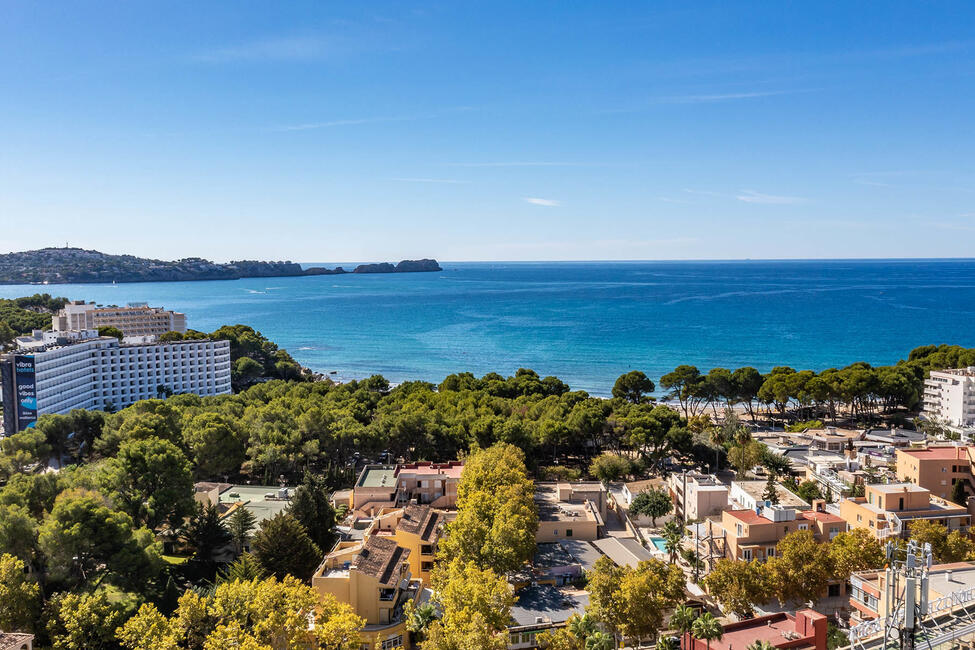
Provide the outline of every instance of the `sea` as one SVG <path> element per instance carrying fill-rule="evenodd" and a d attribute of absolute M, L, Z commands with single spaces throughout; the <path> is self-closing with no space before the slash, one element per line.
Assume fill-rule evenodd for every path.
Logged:
<path fill-rule="evenodd" d="M 895 363 L 919 345 L 946 343 L 975 347 L 975 259 L 955 260 L 892 260 L 669 262 L 498 262 L 442 263 L 443 272 L 296 277 L 190 282 L 0 286 L 0 297 L 14 297 L 42 292 L 109 305 L 143 302 L 187 313 L 188 327 L 209 332 L 224 324 L 247 323 L 289 351 L 300 363 L 340 381 L 381 374 L 394 383 L 412 380 L 440 381 L 450 373 L 469 371 L 479 376 L 492 371 L 507 375 L 522 367 L 563 379 L 574 389 L 607 396 L 617 375 L 637 368 L 655 380 L 682 363 L 700 368 L 754 366 L 763 372 L 780 365 L 817 370 L 863 361 L 876 365 Z"/>

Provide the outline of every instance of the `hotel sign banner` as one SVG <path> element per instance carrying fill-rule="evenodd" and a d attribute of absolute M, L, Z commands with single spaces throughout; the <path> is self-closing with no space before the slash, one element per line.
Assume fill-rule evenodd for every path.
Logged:
<path fill-rule="evenodd" d="M 35 425 L 37 418 L 36 380 L 34 357 L 30 355 L 16 355 L 14 359 L 14 371 L 16 390 L 17 411 L 18 429 L 23 430 Z"/>

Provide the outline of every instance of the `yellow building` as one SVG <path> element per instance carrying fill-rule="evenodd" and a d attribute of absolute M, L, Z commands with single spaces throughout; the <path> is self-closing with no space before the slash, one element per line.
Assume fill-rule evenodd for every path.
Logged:
<path fill-rule="evenodd" d="M 341 544 L 326 557 L 313 576 L 312 585 L 319 593 L 332 595 L 342 602 L 350 604 L 355 612 L 367 621 L 363 634 L 362 650 L 387 650 L 410 647 L 403 609 L 407 602 L 416 602 L 421 590 L 420 581 L 413 579 L 410 571 L 409 550 L 399 546 L 390 535 L 371 535 L 361 542 Z"/>
<path fill-rule="evenodd" d="M 409 559 L 412 576 L 422 581 L 424 587 L 430 587 L 430 577 L 437 548 L 437 543 L 448 520 L 448 514 L 427 506 L 412 504 L 406 507 L 382 513 L 374 519 L 373 523 L 367 531 L 366 535 L 376 535 L 391 536 L 400 547 L 410 550 Z"/>
<path fill-rule="evenodd" d="M 438 541 L 447 521 L 447 514 L 428 506 L 412 504 L 404 508 L 379 512 L 366 529 L 362 539 L 342 541 L 327 555 L 312 579 L 313 587 L 321 593 L 329 593 L 352 607 L 368 623 L 364 632 L 364 650 L 385 650 L 410 646 L 402 610 L 408 600 L 416 603 L 424 587 L 428 587 Z"/>
<path fill-rule="evenodd" d="M 603 526 L 606 507 L 605 487 L 593 482 L 581 484 L 538 482 L 534 497 L 538 512 L 538 526 L 535 540 L 541 543 L 556 542 L 566 539 L 593 541 L 599 538 L 598 531 Z"/>

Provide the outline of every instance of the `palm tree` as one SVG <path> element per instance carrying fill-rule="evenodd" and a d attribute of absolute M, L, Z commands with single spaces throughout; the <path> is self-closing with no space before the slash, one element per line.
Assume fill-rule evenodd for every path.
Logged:
<path fill-rule="evenodd" d="M 576 614 L 569 618 L 567 622 L 567 626 L 572 635 L 579 639 L 586 639 L 597 631 L 596 621 L 587 613 L 580 616 Z"/>
<path fill-rule="evenodd" d="M 424 640 L 427 628 L 436 619 L 436 611 L 434 607 L 431 603 L 424 603 L 411 610 L 407 623 L 407 628 L 416 640 Z"/>
<path fill-rule="evenodd" d="M 746 648 L 746 650 L 775 650 L 775 646 L 770 642 L 766 640 L 759 640 L 749 644 Z"/>
<path fill-rule="evenodd" d="M 723 635 L 723 629 L 719 621 L 707 611 L 694 621 L 691 631 L 693 636 L 700 640 L 706 640 L 707 644 L 707 650 L 710 650 L 710 640 L 720 640 Z"/>
<path fill-rule="evenodd" d="M 680 549 L 682 540 L 684 536 L 684 530 L 682 525 L 675 520 L 673 520 L 664 525 L 663 536 L 665 543 L 665 549 L 669 555 L 670 562 L 674 563 L 676 554 Z"/>
<path fill-rule="evenodd" d="M 611 650 L 615 647 L 615 642 L 612 636 L 605 632 L 601 631 L 596 631 L 586 637 L 585 646 L 585 650 Z"/>
<path fill-rule="evenodd" d="M 687 634 L 691 631 L 693 623 L 697 617 L 696 610 L 685 604 L 677 607 L 674 611 L 670 619 L 670 626 L 679 631 L 681 635 L 681 646 L 685 646 L 685 639 Z"/>
<path fill-rule="evenodd" d="M 677 650 L 677 647 L 674 642 L 672 637 L 668 636 L 660 635 L 655 645 L 655 650 Z"/>

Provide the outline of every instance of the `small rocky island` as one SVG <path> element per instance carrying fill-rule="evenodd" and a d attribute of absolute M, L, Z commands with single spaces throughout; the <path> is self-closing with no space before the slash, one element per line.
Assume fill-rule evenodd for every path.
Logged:
<path fill-rule="evenodd" d="M 358 265 L 352 272 L 339 267 L 332 269 L 321 267 L 303 268 L 300 264 L 289 261 L 264 261 L 246 260 L 218 263 L 200 258 L 186 258 L 174 261 L 155 260 L 128 255 L 115 255 L 77 248 L 45 248 L 38 250 L 0 254 L 0 284 L 25 284 L 161 282 L 207 280 L 229 280 L 246 278 L 326 275 L 353 273 L 396 273 L 442 271 L 440 265 L 434 259 L 404 260 L 396 264 L 386 263 Z"/>

